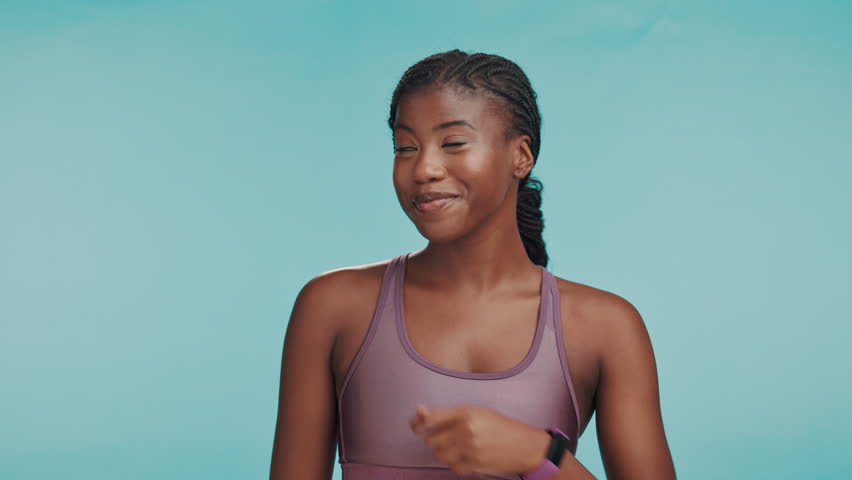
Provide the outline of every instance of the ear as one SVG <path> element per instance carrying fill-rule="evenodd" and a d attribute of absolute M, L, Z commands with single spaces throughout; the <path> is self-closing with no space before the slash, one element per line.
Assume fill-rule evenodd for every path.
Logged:
<path fill-rule="evenodd" d="M 511 141 L 511 150 L 513 153 L 513 157 L 512 174 L 517 178 L 524 178 L 532 168 L 534 164 L 534 158 L 530 148 L 531 138 L 527 135 L 519 135 Z M 517 171 L 521 171 L 519 175 L 515 175 Z"/>

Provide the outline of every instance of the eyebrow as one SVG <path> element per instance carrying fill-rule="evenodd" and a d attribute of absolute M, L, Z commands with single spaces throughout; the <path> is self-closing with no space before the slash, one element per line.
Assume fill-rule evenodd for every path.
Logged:
<path fill-rule="evenodd" d="M 453 120 L 455 121 L 450 121 L 439 124 L 432 128 L 433 133 L 438 130 L 448 128 L 454 126 L 467 126 L 475 131 L 479 131 L 472 125 L 464 120 Z M 395 130 L 398 129 L 406 130 L 414 133 L 414 129 L 404 124 L 398 123 L 395 126 Z"/>

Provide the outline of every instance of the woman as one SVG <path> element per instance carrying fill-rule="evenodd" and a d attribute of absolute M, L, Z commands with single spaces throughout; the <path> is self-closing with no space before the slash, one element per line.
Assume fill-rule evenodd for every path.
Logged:
<path fill-rule="evenodd" d="M 539 152 L 540 118 L 534 91 L 518 65 L 499 56 L 453 50 L 431 56 L 408 68 L 393 93 L 389 121 L 395 149 L 393 180 L 400 205 L 429 244 L 423 249 L 380 263 L 336 270 L 319 275 L 306 284 L 297 297 L 284 341 L 280 395 L 270 479 L 330 479 L 337 445 L 344 480 L 494 478 L 538 480 L 595 478 L 575 457 L 578 438 L 596 411 L 599 443 L 608 479 L 674 479 L 675 473 L 662 422 L 654 353 L 641 316 L 629 302 L 615 294 L 556 277 L 546 270 L 548 258 L 542 238 L 541 183 L 529 177 Z"/>

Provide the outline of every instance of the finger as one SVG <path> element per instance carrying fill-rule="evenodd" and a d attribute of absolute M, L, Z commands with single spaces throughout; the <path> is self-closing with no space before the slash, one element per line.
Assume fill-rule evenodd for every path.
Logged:
<path fill-rule="evenodd" d="M 447 422 L 425 432 L 423 436 L 424 442 L 434 450 L 438 450 L 448 452 L 454 452 L 463 455 L 469 455 L 471 446 L 469 438 L 465 430 L 458 428 L 458 423 L 451 423 Z"/>
<path fill-rule="evenodd" d="M 416 431 L 417 426 L 423 423 L 426 417 L 430 412 L 429 408 L 422 404 L 417 404 L 415 408 L 415 414 L 410 418 L 409 423 L 412 430 Z"/>
<path fill-rule="evenodd" d="M 433 421 L 431 424 L 427 421 L 417 427 L 417 432 L 423 434 L 425 438 L 434 437 L 438 435 L 442 436 L 447 435 L 454 437 L 465 434 L 463 430 L 458 429 L 459 426 L 463 424 L 464 417 L 457 415 L 455 416 L 448 417 L 441 421 Z"/>
<path fill-rule="evenodd" d="M 433 428 L 441 425 L 445 423 L 450 423 L 457 419 L 457 417 L 463 416 L 465 413 L 464 407 L 452 407 L 450 408 L 433 408 L 424 416 L 423 421 L 424 425 L 428 428 Z"/>
<path fill-rule="evenodd" d="M 426 417 L 430 411 L 426 406 L 421 404 L 417 404 L 415 411 L 415 415 L 409 419 L 409 424 L 412 430 L 416 432 L 419 425 L 421 425 Z"/>
<path fill-rule="evenodd" d="M 456 453 L 452 458 L 452 463 L 447 465 L 456 473 L 460 475 L 480 477 L 480 473 L 477 469 L 477 467 L 468 456 L 462 453 Z"/>
<path fill-rule="evenodd" d="M 432 451 L 432 456 L 440 462 L 454 469 L 460 467 L 467 462 L 467 455 L 463 446 L 458 444 L 453 437 L 451 432 L 446 431 L 432 436 L 426 440 Z"/>

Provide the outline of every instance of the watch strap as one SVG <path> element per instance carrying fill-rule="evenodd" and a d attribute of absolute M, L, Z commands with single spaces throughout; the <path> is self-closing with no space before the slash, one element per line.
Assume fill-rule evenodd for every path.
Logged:
<path fill-rule="evenodd" d="M 551 435 L 551 440 L 546 457 L 536 468 L 519 476 L 523 480 L 548 480 L 559 471 L 559 465 L 567 447 L 569 439 L 562 431 L 554 427 L 546 429 L 547 433 Z"/>

